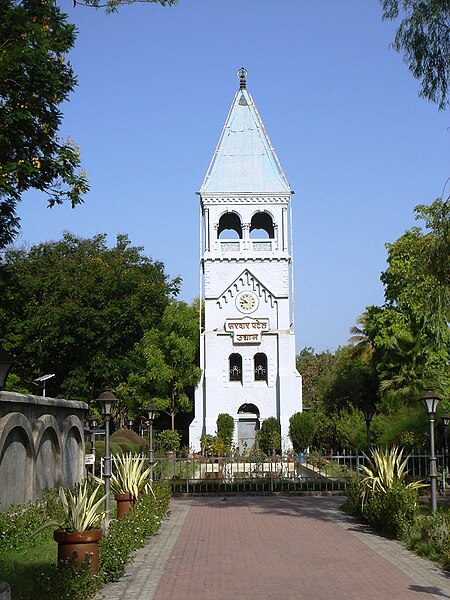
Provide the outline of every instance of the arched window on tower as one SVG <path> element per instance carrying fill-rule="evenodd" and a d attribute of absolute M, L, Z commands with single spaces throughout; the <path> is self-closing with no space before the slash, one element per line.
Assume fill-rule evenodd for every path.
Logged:
<path fill-rule="evenodd" d="M 251 220 L 250 229 L 250 238 L 255 239 L 274 239 L 274 227 L 272 218 L 270 214 L 266 212 L 258 212 L 253 215 Z"/>
<path fill-rule="evenodd" d="M 234 353 L 229 356 L 229 381 L 235 381 L 242 382 L 242 357 L 239 353 Z"/>
<path fill-rule="evenodd" d="M 265 381 L 267 384 L 267 358 L 266 354 L 262 353 L 257 353 L 254 357 L 254 375 L 255 381 Z"/>
<path fill-rule="evenodd" d="M 218 238 L 223 239 L 242 239 L 242 227 L 240 218 L 238 214 L 233 212 L 227 212 L 221 216 L 219 220 L 218 231 Z"/>

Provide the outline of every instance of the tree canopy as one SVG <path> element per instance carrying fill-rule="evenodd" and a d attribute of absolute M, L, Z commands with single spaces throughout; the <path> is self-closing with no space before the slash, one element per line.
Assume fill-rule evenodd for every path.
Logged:
<path fill-rule="evenodd" d="M 155 403 L 158 409 L 170 415 L 172 430 L 175 430 L 175 417 L 179 412 L 186 413 L 192 409 L 191 393 L 198 382 L 202 371 L 198 366 L 199 339 L 198 320 L 198 306 L 176 301 L 172 301 L 165 309 L 160 324 L 146 331 L 141 340 L 136 346 L 136 361 L 126 383 L 119 389 L 131 411 L 138 412 L 151 400 Z"/>
<path fill-rule="evenodd" d="M 142 248 L 131 246 L 127 236 L 118 236 L 115 246 L 109 249 L 105 233 L 86 240 L 66 233 L 60 241 L 39 244 L 29 249 L 10 249 L 6 251 L 4 261 L 0 266 L 0 294 L 2 298 L 0 317 L 1 344 L 19 361 L 16 372 L 28 381 L 47 373 L 55 373 L 56 377 L 48 382 L 49 390 L 59 396 L 86 401 L 96 396 L 105 383 L 113 387 L 126 380 L 135 363 L 134 348 L 146 331 L 158 326 L 171 297 L 178 292 L 180 279 L 169 280 L 162 263 L 153 261 L 142 254 Z"/>
<path fill-rule="evenodd" d="M 445 109 L 449 105 L 448 94 L 448 85 L 450 73 L 450 4 L 448 0 L 382 0 L 382 20 L 394 20 L 401 18 L 392 47 L 398 52 L 403 52 L 403 58 L 413 76 L 421 81 L 419 95 L 437 104 L 440 109 Z"/>
<path fill-rule="evenodd" d="M 77 84 L 77 80 L 67 55 L 75 44 L 77 32 L 74 25 L 67 22 L 67 17 L 53 0 L 3 0 L 0 4 L 0 164 L 0 250 L 13 242 L 21 228 L 17 208 L 24 192 L 34 190 L 45 193 L 49 208 L 67 201 L 74 207 L 83 202 L 84 197 L 89 190 L 89 181 L 85 170 L 81 167 L 79 146 L 71 139 L 63 140 L 59 134 L 63 116 L 61 106 L 67 100 Z M 75 0 L 73 5 L 80 4 L 97 8 L 104 7 L 107 12 L 116 12 L 119 6 L 142 0 L 86 0 L 80 3 Z M 169 6 L 176 4 L 178 0 L 145 0 L 146 2 Z"/>
<path fill-rule="evenodd" d="M 450 318 L 450 290 L 448 281 L 450 265 L 450 256 L 445 249 L 449 250 L 448 227 L 448 207 L 440 198 L 429 206 L 418 206 L 415 210 L 417 218 L 425 220 L 425 229 L 415 227 L 407 231 L 394 242 L 387 245 L 388 255 L 387 259 L 388 267 L 380 276 L 385 288 L 385 304 L 380 307 L 367 307 L 364 331 L 373 349 L 372 359 L 380 381 L 380 390 L 387 404 L 396 399 L 401 402 L 416 400 L 425 386 L 432 386 L 445 395 L 449 389 L 450 334 L 448 325 Z"/>
<path fill-rule="evenodd" d="M 80 155 L 78 147 L 72 140 L 62 141 L 58 134 L 62 119 L 60 106 L 68 97 L 76 85 L 76 78 L 66 55 L 73 46 L 76 38 L 75 27 L 67 22 L 66 17 L 52 0 L 6 0 L 0 3 L 0 71 L 3 75 L 0 79 L 0 249 L 12 242 L 19 231 L 20 220 L 17 214 L 17 205 L 26 190 L 35 189 L 45 193 L 50 207 L 68 200 L 73 207 L 82 202 L 83 195 L 89 190 L 89 183 L 85 172 L 80 166 Z"/>

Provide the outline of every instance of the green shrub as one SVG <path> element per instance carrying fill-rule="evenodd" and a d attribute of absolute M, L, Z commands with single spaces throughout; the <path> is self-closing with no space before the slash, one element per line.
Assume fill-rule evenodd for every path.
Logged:
<path fill-rule="evenodd" d="M 139 454 L 141 451 L 141 446 L 132 442 L 126 438 L 121 437 L 117 435 L 114 439 L 114 443 L 119 446 L 124 454 L 132 453 L 133 454 Z"/>
<path fill-rule="evenodd" d="M 100 441 L 96 441 L 95 450 L 95 464 L 97 472 L 99 471 L 100 467 L 100 462 L 101 458 L 104 458 L 105 454 L 105 441 L 104 440 Z M 117 454 L 123 454 L 122 448 L 114 442 L 110 442 L 110 455 Z"/>
<path fill-rule="evenodd" d="M 418 517 L 413 525 L 405 534 L 403 539 L 408 548 L 416 553 L 427 557 L 432 560 L 441 563 L 446 569 L 450 568 L 450 513 L 439 509 L 433 515 L 424 517 Z"/>
<path fill-rule="evenodd" d="M 362 486 L 361 479 L 358 478 L 353 480 L 347 485 L 345 493 L 346 493 L 346 501 L 343 507 L 345 511 L 354 516 L 360 518 L 362 517 L 361 500 L 362 490 Z"/>
<path fill-rule="evenodd" d="M 43 522 L 49 519 L 59 519 L 63 517 L 63 513 L 61 505 L 58 499 L 58 490 L 48 490 L 43 495 L 43 499 L 26 505 L 12 506 L 8 508 L 5 512 L 0 512 L 0 550 L 5 551 L 7 550 L 18 549 L 25 543 L 30 543 L 36 545 L 45 533 L 34 536 L 31 535 L 41 526 Z"/>
<path fill-rule="evenodd" d="M 80 570 L 76 571 L 68 564 L 53 564 L 47 572 L 41 574 L 36 580 L 33 589 L 33 598 L 44 598 L 47 600 L 85 600 L 92 597 L 95 592 L 101 585 L 101 580 L 93 575 L 89 564 L 87 560 Z"/>
<path fill-rule="evenodd" d="M 148 442 L 147 438 L 142 436 L 138 435 L 135 431 L 127 429 L 119 429 L 112 434 L 110 440 L 122 446 L 128 443 L 130 448 L 134 448 L 131 450 L 124 448 L 124 451 L 127 452 L 132 451 L 138 453 L 145 453 L 148 448 Z"/>
<path fill-rule="evenodd" d="M 281 452 L 281 429 L 279 421 L 274 417 L 269 417 L 263 421 L 260 431 L 257 434 L 257 441 L 261 450 L 267 454 L 271 454 L 274 452 Z"/>
<path fill-rule="evenodd" d="M 289 435 L 295 452 L 298 453 L 306 450 L 312 444 L 316 430 L 316 423 L 314 415 L 309 412 L 297 412 L 290 417 L 289 422 Z"/>
<path fill-rule="evenodd" d="M 232 443 L 235 424 L 232 416 L 226 413 L 220 413 L 217 418 L 216 424 L 217 430 L 217 437 L 224 442 L 227 448 L 230 448 Z"/>
<path fill-rule="evenodd" d="M 200 437 L 201 453 L 205 456 L 212 456 L 214 451 L 214 445 L 216 441 L 216 437 L 209 434 L 205 434 Z"/>
<path fill-rule="evenodd" d="M 177 431 L 169 430 L 162 430 L 158 435 L 158 440 L 159 446 L 162 451 L 172 451 L 177 452 L 180 448 L 181 440 L 181 436 Z"/>
<path fill-rule="evenodd" d="M 362 514 L 365 520 L 376 529 L 387 533 L 397 538 L 401 538 L 412 525 L 418 513 L 418 493 L 416 489 L 412 488 L 408 488 L 401 484 L 397 484 L 384 492 L 378 491 L 369 498 L 362 509 Z"/>

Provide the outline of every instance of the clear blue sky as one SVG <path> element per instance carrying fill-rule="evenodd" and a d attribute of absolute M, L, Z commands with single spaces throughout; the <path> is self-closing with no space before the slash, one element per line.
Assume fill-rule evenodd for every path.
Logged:
<path fill-rule="evenodd" d="M 115 15 L 77 6 L 66 0 L 60 4 L 80 30 L 76 46 L 69 56 L 80 83 L 64 108 L 64 135 L 70 134 L 81 146 L 81 155 L 93 187 L 84 205 L 73 210 L 65 206 L 47 210 L 44 197 L 30 192 L 18 208 L 23 223 L 19 243 L 33 244 L 60 238 L 64 230 L 86 237 L 105 232 L 113 245 L 118 232 L 128 234 L 133 244 L 143 246 L 147 255 L 165 263 L 168 275 L 183 277 L 181 298 L 189 302 L 198 294 L 198 191 L 238 85 L 236 71 L 243 65 L 248 71 L 248 88 L 255 101 L 295 195 L 294 200 L 294 240 L 297 350 L 309 345 L 320 351 L 347 343 L 350 328 L 367 305 L 383 303 L 383 290 L 378 278 L 386 265 L 385 243 L 393 241 L 414 223 L 413 206 L 431 202 L 440 195 L 449 173 L 448 118 L 433 105 L 417 97 L 418 86 L 399 55 L 389 48 L 395 29 L 394 23 L 382 23 L 379 0 L 180 0 L 178 7 L 166 8 L 151 4 L 126 5 Z"/>

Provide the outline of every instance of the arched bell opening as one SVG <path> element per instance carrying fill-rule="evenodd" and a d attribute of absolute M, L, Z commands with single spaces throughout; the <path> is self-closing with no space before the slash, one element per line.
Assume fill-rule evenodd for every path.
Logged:
<path fill-rule="evenodd" d="M 221 216 L 219 220 L 218 231 L 218 239 L 242 239 L 242 227 L 241 220 L 238 214 L 233 212 L 227 212 Z"/>
<path fill-rule="evenodd" d="M 274 227 L 273 220 L 270 214 L 266 212 L 262 211 L 254 214 L 251 220 L 250 229 L 250 239 L 274 239 Z"/>

